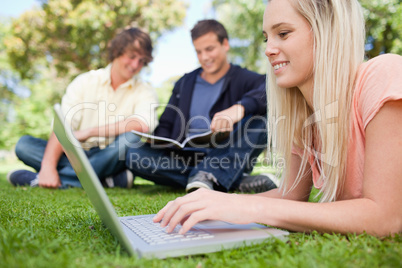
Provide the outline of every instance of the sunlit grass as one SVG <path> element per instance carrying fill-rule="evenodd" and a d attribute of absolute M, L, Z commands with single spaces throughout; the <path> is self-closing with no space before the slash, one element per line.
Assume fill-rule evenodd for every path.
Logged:
<path fill-rule="evenodd" d="M 0 267 L 402 267 L 402 252 L 401 235 L 379 239 L 368 235 L 331 235 L 292 233 L 287 242 L 271 241 L 259 245 L 210 254 L 161 260 L 147 260 L 130 257 L 101 222 L 83 189 L 53 190 L 24 187 L 12 187 L 5 179 L 7 171 L 25 166 L 15 161 L 0 163 Z M 145 180 L 137 180 L 133 189 L 105 189 L 119 216 L 123 216 L 156 213 L 168 201 L 184 194 L 182 190 L 153 185 Z"/>

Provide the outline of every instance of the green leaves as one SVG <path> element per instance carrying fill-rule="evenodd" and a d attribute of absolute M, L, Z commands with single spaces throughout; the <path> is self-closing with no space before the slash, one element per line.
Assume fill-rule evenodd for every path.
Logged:
<path fill-rule="evenodd" d="M 266 59 L 264 53 L 265 46 L 263 42 L 264 38 L 262 31 L 263 14 L 265 9 L 265 5 L 263 1 L 257 0 L 236 0 L 230 1 L 214 0 L 213 4 L 217 11 L 218 18 L 224 25 L 228 32 L 231 48 L 230 54 L 231 60 L 237 64 L 241 65 L 255 71 L 262 73 L 266 73 Z"/>
<path fill-rule="evenodd" d="M 154 41 L 163 33 L 181 25 L 185 15 L 186 6 L 182 1 L 162 0 L 144 0 L 140 1 L 122 0 L 107 0 L 103 1 L 83 0 L 79 1 L 75 0 L 62 1 L 50 0 L 43 4 L 42 9 L 26 12 L 14 21 L 12 27 L 12 36 L 7 39 L 6 47 L 10 62 L 14 69 L 19 72 L 22 78 L 32 78 L 38 72 L 40 67 L 50 68 L 54 67 L 58 75 L 71 77 L 88 70 L 103 67 L 107 64 L 107 45 L 117 32 L 128 26 L 135 26 L 143 28 L 149 32 Z"/>
<path fill-rule="evenodd" d="M 0 132 L 0 148 L 11 148 L 17 141 L 20 136 L 27 134 L 46 139 L 51 131 L 51 108 L 55 102 L 59 102 L 69 82 L 78 74 L 107 66 L 107 52 L 108 42 L 121 30 L 130 26 L 140 27 L 149 33 L 154 43 L 155 48 L 158 39 L 162 34 L 179 26 L 183 23 L 187 6 L 183 1 L 162 0 L 49 0 L 43 2 L 41 7 L 25 12 L 19 17 L 8 22 L 0 22 L 0 53 L 0 118 L 2 125 Z M 32 91 L 28 99 L 24 99 L 16 94 L 16 88 L 22 86 Z M 14 115 L 12 121 L 8 120 L 10 114 Z"/>
<path fill-rule="evenodd" d="M 231 50 L 230 54 L 232 61 L 250 69 L 265 74 L 267 61 L 264 52 L 265 46 L 263 42 L 262 27 L 263 14 L 266 6 L 266 1 L 254 0 L 214 0 L 213 5 L 216 9 L 217 18 L 226 26 L 230 38 Z M 402 0 L 359 0 L 363 7 L 366 20 L 366 27 L 367 57 L 371 58 L 383 53 L 389 53 L 402 54 Z"/>
<path fill-rule="evenodd" d="M 382 53 L 391 53 L 402 54 L 402 44 L 401 40 L 402 36 L 402 0 L 360 0 L 361 3 L 364 9 L 364 13 L 366 20 L 366 33 L 368 44 L 367 57 L 372 58 Z"/>

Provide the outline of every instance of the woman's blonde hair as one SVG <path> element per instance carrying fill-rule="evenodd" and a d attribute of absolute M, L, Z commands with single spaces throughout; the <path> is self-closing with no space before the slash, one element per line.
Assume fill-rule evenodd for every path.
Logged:
<path fill-rule="evenodd" d="M 350 120 L 350 112 L 355 78 L 359 65 L 364 61 L 364 42 L 365 38 L 364 21 L 361 7 L 357 0 L 289 0 L 294 7 L 309 23 L 313 32 L 314 40 L 314 68 L 313 111 L 308 105 L 300 91 L 296 88 L 283 89 L 278 87 L 272 67 L 269 67 L 267 83 L 270 130 L 274 135 L 269 142 L 272 151 L 276 151 L 285 158 L 285 163 L 290 163 L 291 151 L 293 146 L 303 150 L 302 164 L 294 184 L 290 185 L 286 175 L 291 165 L 286 164 L 282 177 L 281 189 L 285 193 L 293 189 L 304 175 L 312 170 L 306 170 L 309 155 L 314 155 L 321 174 L 323 184 L 321 190 L 321 202 L 335 201 L 342 190 L 346 173 L 348 136 Z"/>

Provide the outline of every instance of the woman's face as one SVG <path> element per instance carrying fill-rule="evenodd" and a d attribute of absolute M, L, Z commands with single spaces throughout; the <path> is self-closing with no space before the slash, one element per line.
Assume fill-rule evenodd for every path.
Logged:
<path fill-rule="evenodd" d="M 313 48 L 314 44 L 313 37 L 313 33 L 309 24 L 305 18 L 297 12 L 288 0 L 273 0 L 268 2 L 263 19 L 263 33 L 266 39 L 266 48 L 265 53 L 274 70 L 278 87 L 287 88 L 298 87 L 302 92 L 305 90 L 311 90 L 313 86 Z"/>

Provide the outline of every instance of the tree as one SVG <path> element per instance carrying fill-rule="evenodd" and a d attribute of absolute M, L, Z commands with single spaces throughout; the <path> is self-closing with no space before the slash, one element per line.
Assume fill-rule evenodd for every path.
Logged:
<path fill-rule="evenodd" d="M 7 59 L 4 42 L 0 41 L 0 120 L 1 124 L 0 133 L 0 148 L 4 147 L 7 142 L 9 141 L 8 128 L 9 127 L 8 122 L 15 120 L 16 116 L 16 112 L 13 108 L 13 104 L 19 101 L 19 96 L 29 95 L 28 89 L 24 88 L 24 86 L 20 84 L 20 79 L 17 73 L 12 71 Z M 11 22 L 4 20 L 0 20 L 0 40 L 6 39 L 11 33 Z"/>
<path fill-rule="evenodd" d="M 167 0 L 53 0 L 43 1 L 41 7 L 26 12 L 8 24 L 0 24 L 0 37 L 3 41 L 0 45 L 0 101 L 7 99 L 8 106 L 1 105 L 0 114 L 2 125 L 0 132 L 0 148 L 9 148 L 15 144 L 20 136 L 27 134 L 46 139 L 51 131 L 52 109 L 53 104 L 59 102 L 70 80 L 80 73 L 106 66 L 107 62 L 107 43 L 122 29 L 128 26 L 134 26 L 139 27 L 149 32 L 155 47 L 159 37 L 164 33 L 181 25 L 184 20 L 187 6 L 183 1 Z M 16 93 L 16 87 L 24 87 L 30 90 L 29 98 L 23 98 Z M 13 111 L 13 121 L 6 118 L 9 111 Z M 10 84 L 13 79 L 15 83 Z"/>
<path fill-rule="evenodd" d="M 108 41 L 112 39 L 118 31 L 128 26 L 138 26 L 149 32 L 154 42 L 164 33 L 182 24 L 187 6 L 182 1 L 166 0 L 62 0 L 48 0 L 42 4 L 42 8 L 26 12 L 13 22 L 13 37 L 5 41 L 11 65 L 19 72 L 22 78 L 34 78 L 39 68 L 54 66 L 59 76 L 73 76 L 81 72 L 106 66 L 106 58 Z"/>
<path fill-rule="evenodd" d="M 367 51 L 366 52 L 368 58 L 372 58 L 382 53 L 391 53 L 402 54 L 402 44 L 401 40 L 402 36 L 402 0 L 360 0 L 361 3 L 364 9 L 364 13 L 366 20 Z"/>
<path fill-rule="evenodd" d="M 263 14 L 265 9 L 266 4 L 260 0 L 233 0 L 229 1 L 225 0 L 213 0 L 213 6 L 215 7 L 218 19 L 223 23 L 228 32 L 231 48 L 230 53 L 231 61 L 241 65 L 257 72 L 264 73 L 266 72 L 266 60 L 264 54 L 265 47 L 263 42 L 264 38 L 262 31 Z"/>
<path fill-rule="evenodd" d="M 6 57 L 4 42 L 0 42 L 0 97 L 1 95 L 0 104 L 1 102 L 0 111 L 0 122 L 5 121 L 7 116 L 7 104 L 10 102 L 13 95 L 11 84 L 15 82 L 11 72 L 8 71 L 9 67 Z M 5 37 L 10 34 L 11 29 L 9 23 L 1 21 L 0 24 L 0 40 L 4 40 Z"/>

